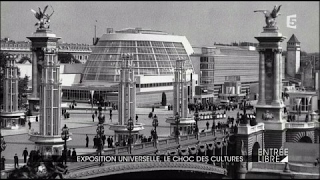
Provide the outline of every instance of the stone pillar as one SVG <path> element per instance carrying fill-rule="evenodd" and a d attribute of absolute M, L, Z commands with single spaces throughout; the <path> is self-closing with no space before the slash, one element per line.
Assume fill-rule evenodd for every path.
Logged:
<path fill-rule="evenodd" d="M 135 113 L 136 101 L 136 85 L 135 81 L 133 64 L 132 62 L 133 54 L 121 54 L 122 61 L 121 65 L 120 76 L 120 80 L 118 88 L 118 122 L 115 124 L 110 124 L 110 130 L 113 130 L 115 133 L 115 137 L 119 137 L 114 141 L 117 142 L 122 143 L 122 140 L 126 140 L 129 134 L 129 130 L 127 128 L 129 118 L 133 119 L 133 124 L 131 134 L 133 141 L 132 145 L 133 145 L 140 131 L 144 129 L 143 124 L 139 123 L 136 123 L 135 119 L 136 111 Z"/>
<path fill-rule="evenodd" d="M 258 104 L 262 104 L 261 105 L 265 104 L 265 64 L 264 53 L 262 52 L 266 51 L 264 49 L 260 49 L 259 52 L 259 64 L 260 62 L 259 69 L 259 99 Z"/>
<path fill-rule="evenodd" d="M 14 112 L 18 111 L 18 80 L 19 78 L 17 74 L 17 67 L 15 64 L 15 56 L 11 55 L 7 55 L 9 56 L 6 56 L 7 62 L 6 61 L 7 66 L 4 71 L 5 71 L 4 85 L 3 104 L 4 108 L 4 112 Z"/>
<path fill-rule="evenodd" d="M 188 97 L 186 79 L 186 71 L 184 66 L 185 62 L 186 61 L 182 59 L 178 59 L 176 62 L 176 66 L 174 74 L 175 74 L 175 76 L 174 81 L 175 79 L 174 86 L 174 100 L 173 113 L 174 117 L 177 111 L 178 112 L 181 118 L 186 118 L 188 114 Z"/>
<path fill-rule="evenodd" d="M 123 59 L 120 72 L 119 96 L 118 103 L 119 107 L 118 111 L 119 113 L 118 120 L 119 124 L 124 125 L 128 122 L 126 121 L 131 117 L 133 120 L 135 117 L 135 109 L 136 103 L 135 105 L 136 99 L 136 89 L 134 79 L 134 71 L 132 67 L 132 55 L 130 54 L 126 54 L 122 55 Z"/>
<path fill-rule="evenodd" d="M 280 105 L 280 94 L 279 96 L 280 88 L 280 60 L 278 55 L 279 49 L 273 49 L 274 56 L 274 74 L 273 81 L 274 79 L 273 94 L 273 100 L 272 104 L 276 105 Z"/>
<path fill-rule="evenodd" d="M 32 52 L 32 97 L 38 97 L 38 78 L 37 65 L 38 59 L 37 55 L 35 51 L 36 51 L 36 48 L 31 48 Z"/>

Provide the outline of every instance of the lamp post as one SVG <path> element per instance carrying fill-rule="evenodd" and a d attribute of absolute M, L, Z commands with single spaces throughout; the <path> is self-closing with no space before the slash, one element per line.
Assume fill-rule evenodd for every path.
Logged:
<path fill-rule="evenodd" d="M 158 136 L 157 133 L 156 128 L 158 125 L 158 119 L 156 115 L 154 115 L 152 125 L 155 129 L 154 136 L 154 142 L 157 143 Z"/>
<path fill-rule="evenodd" d="M 311 115 L 310 111 L 312 106 L 311 105 L 312 96 L 309 96 L 307 99 L 308 107 L 307 105 L 308 111 L 308 119 L 305 121 L 310 121 L 312 119 L 311 116 Z"/>
<path fill-rule="evenodd" d="M 297 107 L 296 112 L 297 116 L 298 114 L 296 121 L 299 121 L 300 107 L 301 98 L 295 98 L 295 102 Z"/>
<path fill-rule="evenodd" d="M 198 126 L 199 116 L 198 107 L 196 107 L 196 110 L 194 114 L 194 120 L 196 121 L 195 132 L 198 140 L 198 133 L 199 131 Z"/>
<path fill-rule="evenodd" d="M 247 122 L 246 107 L 246 104 L 247 96 L 244 96 L 243 101 L 243 111 L 242 124 L 245 124 L 246 126 Z"/>
<path fill-rule="evenodd" d="M 66 142 L 69 138 L 69 129 L 66 125 L 66 123 L 62 129 L 61 136 L 62 140 L 64 140 L 64 154 L 65 158 L 64 156 L 65 162 L 65 167 L 67 164 L 67 144 Z"/>
<path fill-rule="evenodd" d="M 93 100 L 94 90 L 90 90 L 91 96 L 91 107 L 92 105 L 91 109 L 91 113 L 93 113 Z"/>
<path fill-rule="evenodd" d="M 129 132 L 128 145 L 129 143 L 129 152 L 131 155 L 131 143 L 132 145 L 131 138 L 131 133 L 134 127 L 132 118 L 130 117 L 127 124 L 127 128 Z"/>
<path fill-rule="evenodd" d="M 2 151 L 4 151 L 6 148 L 6 143 L 3 136 L 2 136 L 0 132 L 1 141 L 0 144 L 1 148 L 0 146 L 0 156 L 1 160 L 0 165 L 1 163 L 0 167 L 1 165 L 1 170 L 5 170 L 5 162 L 1 155 Z"/>
<path fill-rule="evenodd" d="M 212 121 L 213 119 L 212 126 L 212 133 L 216 134 L 215 133 L 215 120 L 216 116 L 214 111 L 212 111 Z"/>
<path fill-rule="evenodd" d="M 103 146 L 102 137 L 104 133 L 104 125 L 99 123 L 97 126 L 97 127 L 96 131 L 99 138 L 98 151 L 100 156 L 102 153 Z"/>
<path fill-rule="evenodd" d="M 178 112 L 176 112 L 175 119 L 176 126 L 176 130 L 175 134 L 178 139 L 180 134 L 178 127 L 178 126 L 180 122 L 180 117 Z"/>
<path fill-rule="evenodd" d="M 101 124 L 103 124 L 105 121 L 105 115 L 102 115 L 102 113 L 99 113 L 98 119 L 98 123 Z"/>

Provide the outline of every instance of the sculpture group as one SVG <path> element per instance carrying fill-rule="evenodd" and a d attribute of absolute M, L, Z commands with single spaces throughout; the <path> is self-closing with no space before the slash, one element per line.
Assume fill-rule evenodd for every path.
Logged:
<path fill-rule="evenodd" d="M 281 6 L 282 5 L 276 6 L 278 5 L 274 6 L 274 8 L 271 12 L 268 10 L 257 10 L 253 12 L 260 12 L 264 13 L 265 17 L 266 24 L 267 26 L 265 27 L 269 28 L 276 27 L 276 23 L 275 19 L 280 15 L 282 14 L 279 13 Z"/>
<path fill-rule="evenodd" d="M 50 6 L 52 9 L 52 13 L 50 15 L 45 13 L 48 7 L 48 4 L 47 7 L 46 5 L 44 9 L 43 12 L 39 6 L 39 12 L 34 11 L 36 10 L 31 9 L 31 10 L 34 14 L 35 16 L 38 20 L 38 22 L 34 25 L 37 26 L 39 25 L 39 29 L 49 29 L 50 25 L 49 22 L 50 24 L 50 17 L 53 15 L 54 11 L 53 7 L 51 6 Z"/>

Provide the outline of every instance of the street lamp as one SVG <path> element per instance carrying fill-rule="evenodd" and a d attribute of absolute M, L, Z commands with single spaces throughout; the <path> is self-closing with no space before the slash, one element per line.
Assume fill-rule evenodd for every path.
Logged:
<path fill-rule="evenodd" d="M 216 134 L 215 133 L 215 120 L 216 116 L 214 111 L 212 111 L 212 121 L 213 119 L 212 126 L 212 133 Z"/>
<path fill-rule="evenodd" d="M 297 106 L 297 107 L 296 113 L 298 116 L 296 120 L 297 121 L 299 121 L 300 112 L 300 108 L 301 98 L 295 98 L 295 102 Z"/>
<path fill-rule="evenodd" d="M 129 152 L 131 155 L 131 131 L 132 131 L 134 127 L 132 118 L 130 117 L 127 124 L 127 128 L 129 132 L 128 145 L 129 143 Z"/>
<path fill-rule="evenodd" d="M 196 112 L 195 110 L 194 116 L 195 122 L 196 120 L 195 132 L 197 136 L 198 139 L 198 135 L 199 129 L 198 128 L 198 124 L 199 116 L 198 109 L 196 106 Z"/>
<path fill-rule="evenodd" d="M 99 113 L 98 119 L 98 123 L 101 124 L 103 124 L 105 121 L 105 117 L 106 116 L 102 115 L 102 113 Z"/>
<path fill-rule="evenodd" d="M 246 104 L 247 96 L 244 96 L 243 101 L 243 113 L 242 120 L 242 124 L 247 124 L 247 120 L 246 109 Z"/>
<path fill-rule="evenodd" d="M 180 124 L 180 117 L 178 112 L 177 111 L 175 116 L 176 128 L 176 132 L 175 133 L 177 138 L 179 138 L 180 133 L 178 127 L 179 122 Z"/>
<path fill-rule="evenodd" d="M 93 100 L 94 90 L 90 90 L 91 96 L 91 104 L 92 108 L 91 109 L 91 113 L 93 113 Z"/>
<path fill-rule="evenodd" d="M 61 136 L 62 140 L 64 140 L 64 154 L 65 158 L 64 156 L 65 162 L 65 167 L 67 164 L 67 144 L 66 142 L 69 138 L 69 129 L 66 125 L 66 123 L 62 129 Z"/>
<path fill-rule="evenodd" d="M 156 115 L 154 115 L 152 125 L 155 129 L 154 136 L 154 141 L 157 142 L 158 137 L 157 133 L 156 128 L 158 125 L 158 119 Z"/>
<path fill-rule="evenodd" d="M 101 157 L 103 146 L 102 137 L 104 133 L 104 125 L 99 123 L 97 126 L 97 127 L 96 131 L 99 139 L 98 150 L 100 154 L 99 154 Z"/>

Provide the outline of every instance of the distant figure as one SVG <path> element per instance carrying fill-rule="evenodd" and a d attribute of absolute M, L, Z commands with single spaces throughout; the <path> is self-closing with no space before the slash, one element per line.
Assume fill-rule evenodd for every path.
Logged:
<path fill-rule="evenodd" d="M 97 110 L 95 110 L 95 116 L 97 116 Z"/>
<path fill-rule="evenodd" d="M 77 154 L 75 150 L 75 148 L 73 148 L 72 154 L 72 158 L 75 162 Z"/>
<path fill-rule="evenodd" d="M 36 122 L 38 122 L 38 116 L 36 116 Z"/>
<path fill-rule="evenodd" d="M 89 138 L 87 134 L 86 135 L 86 147 L 88 147 L 89 143 Z"/>
<path fill-rule="evenodd" d="M 113 148 L 113 137 L 111 137 L 110 142 L 111 148 Z"/>
<path fill-rule="evenodd" d="M 70 157 L 71 157 L 71 148 L 69 148 L 69 150 L 67 152 L 67 156 Z"/>
<path fill-rule="evenodd" d="M 209 122 L 207 120 L 206 127 L 207 125 L 207 131 L 209 128 Z"/>
<path fill-rule="evenodd" d="M 154 112 L 154 106 L 152 106 L 152 112 Z"/>
<path fill-rule="evenodd" d="M 14 165 L 15 169 L 19 167 L 19 160 L 17 154 L 17 152 L 14 157 Z"/>
<path fill-rule="evenodd" d="M 136 122 L 138 122 L 138 115 L 136 113 Z"/>
<path fill-rule="evenodd" d="M 110 135 L 107 139 L 108 147 L 109 148 L 110 148 L 111 140 Z"/>
<path fill-rule="evenodd" d="M 5 160 L 4 156 L 2 156 L 1 161 L 1 170 L 5 170 Z"/>
<path fill-rule="evenodd" d="M 314 163 L 314 166 L 316 166 L 320 164 L 320 159 L 318 158 L 317 158 Z"/>
<path fill-rule="evenodd" d="M 95 116 L 96 115 L 92 114 L 92 119 L 94 123 L 94 118 Z"/>
<path fill-rule="evenodd" d="M 29 130 L 31 129 L 31 121 L 28 122 Z"/>
<path fill-rule="evenodd" d="M 112 123 L 112 109 L 110 109 L 110 119 Z"/>
<path fill-rule="evenodd" d="M 27 148 L 26 147 L 22 154 L 24 158 L 24 163 L 26 163 L 28 154 Z"/>
<path fill-rule="evenodd" d="M 102 137 L 103 147 L 105 145 L 106 137 L 103 133 Z"/>

